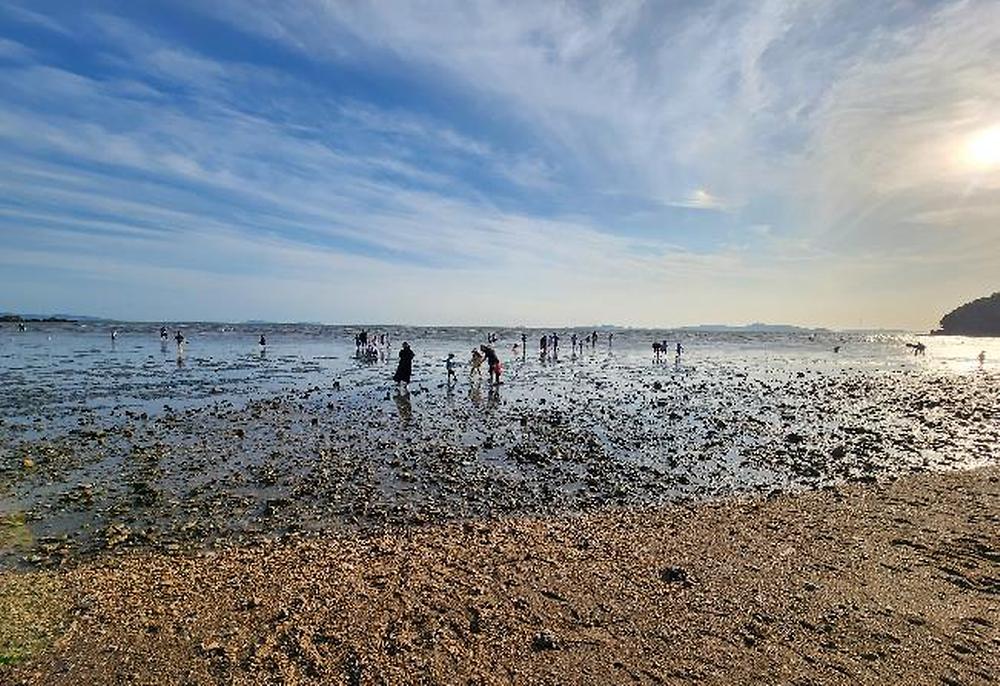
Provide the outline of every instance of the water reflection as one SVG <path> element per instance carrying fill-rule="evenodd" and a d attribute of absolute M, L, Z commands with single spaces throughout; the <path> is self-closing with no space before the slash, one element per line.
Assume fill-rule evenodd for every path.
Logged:
<path fill-rule="evenodd" d="M 413 418 L 413 413 L 409 391 L 403 391 L 397 390 L 393 397 L 400 419 L 405 423 L 411 422 Z"/>

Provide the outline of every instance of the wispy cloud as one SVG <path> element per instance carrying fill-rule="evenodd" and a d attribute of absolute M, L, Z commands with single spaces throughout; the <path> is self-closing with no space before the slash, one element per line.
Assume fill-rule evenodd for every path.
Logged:
<path fill-rule="evenodd" d="M 666 206 L 677 207 L 707 210 L 727 210 L 727 204 L 723 199 L 716 196 L 704 189 L 695 189 L 688 194 L 685 198 L 678 200 L 670 200 L 665 202 Z"/>
<path fill-rule="evenodd" d="M 184 284 L 216 283 L 220 311 L 226 294 L 260 281 L 276 287 L 247 306 L 274 309 L 245 316 L 277 316 L 277 294 L 323 293 L 310 319 L 344 319 L 368 311 L 387 319 L 417 316 L 436 321 L 587 321 L 617 319 L 641 324 L 767 318 L 849 325 L 888 281 L 911 294 L 887 324 L 925 326 L 954 300 L 991 289 L 1000 261 L 1000 170 L 963 163 L 960 153 L 967 137 L 1000 120 L 994 65 L 1000 62 L 1000 8 L 991 2 L 875 5 L 861 2 L 645 3 L 517 5 L 486 0 L 470 3 L 283 3 L 243 0 L 173 6 L 161 12 L 140 6 L 95 12 L 84 6 L 47 9 L 8 2 L 0 45 L 0 150 L 4 155 L 0 224 L 4 261 L 51 269 L 69 295 L 74 277 L 97 279 L 103 265 L 123 284 L 141 285 L 143 272 Z M 0 285 L 20 293 L 30 273 L 8 270 Z M 349 305 L 337 296 L 362 280 L 365 295 Z M 447 293 L 447 318 L 432 308 Z M 119 302 L 111 289 L 100 291 L 107 304 Z"/>

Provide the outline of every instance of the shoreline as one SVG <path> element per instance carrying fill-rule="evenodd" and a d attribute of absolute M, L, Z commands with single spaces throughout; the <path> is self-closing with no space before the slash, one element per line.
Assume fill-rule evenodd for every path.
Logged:
<path fill-rule="evenodd" d="M 511 517 L 429 525 L 368 537 L 343 533 L 325 538 L 231 547 L 190 556 L 138 551 L 104 556 L 62 571 L 0 572 L 1 604 L 13 618 L 4 641 L 40 629 L 33 656 L 0 674 L 13 683 L 308 683 L 862 683 L 897 682 L 966 684 L 985 681 L 1000 670 L 1000 467 L 920 474 L 877 485 L 857 484 L 776 497 L 734 498 L 697 504 L 623 509 L 550 518 Z"/>

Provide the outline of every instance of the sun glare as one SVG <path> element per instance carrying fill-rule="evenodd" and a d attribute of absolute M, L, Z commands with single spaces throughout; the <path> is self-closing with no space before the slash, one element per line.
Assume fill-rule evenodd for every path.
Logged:
<path fill-rule="evenodd" d="M 970 138 L 966 144 L 965 155 L 967 162 L 972 166 L 978 169 L 987 169 L 1000 168 L 1000 126 L 996 126 L 977 133 Z"/>

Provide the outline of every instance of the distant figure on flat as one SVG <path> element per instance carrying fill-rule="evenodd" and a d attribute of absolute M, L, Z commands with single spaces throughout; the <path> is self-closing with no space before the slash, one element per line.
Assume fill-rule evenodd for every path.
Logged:
<path fill-rule="evenodd" d="M 675 349 L 675 363 L 680 363 L 681 355 L 683 348 L 680 342 L 677 341 Z"/>
<path fill-rule="evenodd" d="M 608 337 L 608 345 L 609 349 L 612 348 L 614 336 L 614 332 L 609 332 Z"/>
<path fill-rule="evenodd" d="M 654 362 L 659 362 L 661 358 L 662 344 L 658 341 L 654 341 L 652 344 L 653 358 Z"/>
<path fill-rule="evenodd" d="M 111 335 L 111 339 L 113 344 L 116 341 L 117 337 L 117 332 L 116 330 L 112 330 Z"/>
<path fill-rule="evenodd" d="M 266 347 L 266 342 L 265 335 L 261 333 L 259 340 L 259 345 L 262 349 Z"/>
<path fill-rule="evenodd" d="M 181 332 L 177 331 L 174 338 L 178 348 L 179 349 L 182 347 L 185 341 L 185 338 Z"/>
<path fill-rule="evenodd" d="M 445 362 L 447 377 L 447 383 L 450 385 L 458 380 L 455 370 L 454 353 L 449 353 Z"/>
<path fill-rule="evenodd" d="M 411 379 L 412 373 L 412 362 L 415 356 L 408 343 L 404 342 L 399 353 L 399 361 L 393 379 L 397 384 L 401 384 L 406 388 Z"/>
<path fill-rule="evenodd" d="M 979 364 L 980 367 L 983 367 L 985 363 L 986 356 L 986 352 L 985 351 L 981 351 L 977 357 Z"/>
<path fill-rule="evenodd" d="M 160 339 L 165 342 L 168 338 L 168 331 L 166 327 L 165 326 L 161 326 L 160 333 Z"/>

